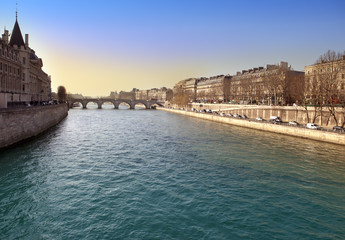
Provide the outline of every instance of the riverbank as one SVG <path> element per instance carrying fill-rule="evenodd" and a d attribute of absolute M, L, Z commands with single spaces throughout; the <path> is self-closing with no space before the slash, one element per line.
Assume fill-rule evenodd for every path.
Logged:
<path fill-rule="evenodd" d="M 332 132 L 321 131 L 302 128 L 291 126 L 281 125 L 275 124 L 271 124 L 267 122 L 260 122 L 242 119 L 238 119 L 229 117 L 223 117 L 218 115 L 203 113 L 199 113 L 190 111 L 180 110 L 164 108 L 157 108 L 157 109 L 187 116 L 199 118 L 216 122 L 224 123 L 243 127 L 275 133 L 287 135 L 291 136 L 320 141 L 336 144 L 345 145 L 345 134 L 341 134 Z"/>
<path fill-rule="evenodd" d="M 19 142 L 38 135 L 59 123 L 61 121 L 68 115 L 68 108 L 67 104 L 60 104 L 56 105 L 52 105 L 32 107 L 17 108 L 11 109 L 9 108 L 0 110 L 0 123 L 1 121 L 0 130 L 0 149 L 6 147 L 7 147 Z"/>

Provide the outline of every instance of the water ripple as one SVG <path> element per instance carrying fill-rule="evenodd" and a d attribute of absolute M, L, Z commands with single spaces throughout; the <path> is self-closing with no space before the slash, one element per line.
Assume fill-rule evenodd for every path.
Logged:
<path fill-rule="evenodd" d="M 345 166 L 342 147 L 205 121 L 158 111 L 71 110 L 67 119 L 58 126 L 31 142 L 0 152 L 0 239 L 341 239 L 345 234 L 344 174 Z"/>

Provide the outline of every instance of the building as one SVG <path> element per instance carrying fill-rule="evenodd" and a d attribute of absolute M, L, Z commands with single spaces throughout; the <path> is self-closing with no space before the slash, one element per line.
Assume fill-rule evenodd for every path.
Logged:
<path fill-rule="evenodd" d="M 3 108 L 20 105 L 24 105 L 29 103 L 34 104 L 50 100 L 51 96 L 51 78 L 42 70 L 43 64 L 42 59 L 37 57 L 34 50 L 29 47 L 29 35 L 25 34 L 25 42 L 24 42 L 18 22 L 16 17 L 16 21 L 10 39 L 8 30 L 5 30 L 0 39 L 0 108 Z"/>
<path fill-rule="evenodd" d="M 320 58 L 318 62 L 312 65 L 305 67 L 305 97 L 306 103 L 315 104 L 329 104 L 336 103 L 345 102 L 345 55 L 333 55 L 329 52 Z"/>
<path fill-rule="evenodd" d="M 287 62 L 280 62 L 280 64 L 272 65 L 266 65 L 266 68 L 262 67 L 259 67 L 247 70 L 242 70 L 242 72 L 237 72 L 236 76 L 231 76 L 231 80 L 228 84 L 229 90 L 225 90 L 229 93 L 230 102 L 243 104 L 256 103 L 272 105 L 280 105 L 291 104 L 297 101 L 302 93 L 296 90 L 303 89 L 304 82 L 303 81 L 304 72 L 295 71 L 289 66 Z"/>
<path fill-rule="evenodd" d="M 161 87 L 163 88 L 153 88 L 149 90 L 142 90 L 136 89 L 135 92 L 135 99 L 142 100 L 153 100 L 164 101 L 169 101 L 172 97 L 172 90 L 165 87 Z"/>
<path fill-rule="evenodd" d="M 223 75 L 217 75 L 219 76 L 215 76 L 208 78 L 201 78 L 196 81 L 196 97 L 198 101 L 205 102 L 223 102 L 226 98 L 228 89 L 225 88 L 230 80 L 230 75 L 225 76 Z"/>

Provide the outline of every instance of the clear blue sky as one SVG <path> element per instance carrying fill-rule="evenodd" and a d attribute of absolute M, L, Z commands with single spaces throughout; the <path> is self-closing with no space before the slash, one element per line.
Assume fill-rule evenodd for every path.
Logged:
<path fill-rule="evenodd" d="M 303 71 L 304 66 L 313 64 L 319 56 L 329 49 L 339 52 L 345 51 L 345 0 L 288 1 L 216 0 L 107 0 L 100 1 L 92 0 L 75 1 L 59 0 L 18 0 L 18 19 L 23 35 L 27 32 L 30 36 L 30 45 L 43 60 L 45 71 L 52 76 L 53 90 L 59 85 L 65 85 L 68 91 L 88 95 L 107 95 L 114 90 L 129 90 L 134 87 L 141 89 L 166 86 L 171 88 L 178 81 L 191 77 L 208 77 L 221 74 L 235 74 L 236 71 L 286 61 L 295 69 Z M 1 3 L 0 18 L 0 26 L 12 30 L 15 20 L 16 0 L 8 0 Z"/>

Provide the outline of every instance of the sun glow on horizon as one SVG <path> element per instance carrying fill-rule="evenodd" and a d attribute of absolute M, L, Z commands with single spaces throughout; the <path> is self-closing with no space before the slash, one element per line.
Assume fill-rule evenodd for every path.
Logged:
<path fill-rule="evenodd" d="M 23 35 L 27 32 L 30 36 L 30 45 L 43 60 L 45 72 L 52 76 L 52 91 L 56 91 L 58 85 L 64 85 L 69 92 L 92 96 L 107 96 L 112 91 L 129 90 L 133 88 L 144 89 L 167 87 L 172 88 L 178 81 L 192 77 L 207 77 L 223 74 L 233 74 L 244 69 L 287 61 L 297 70 L 303 70 L 304 66 L 311 64 L 324 52 L 330 49 L 337 51 L 344 51 L 345 31 L 340 31 L 345 23 L 345 16 L 342 11 L 345 7 L 345 2 L 340 0 L 322 1 L 315 1 L 311 4 L 294 0 L 287 3 L 272 4 L 270 0 L 258 1 L 234 1 L 218 0 L 164 1 L 152 0 L 144 1 L 132 0 L 124 2 L 120 1 L 106 1 L 101 4 L 92 0 L 84 1 L 82 8 L 79 2 L 68 1 L 20 0 L 18 4 L 18 19 Z M 6 0 L 0 12 L 0 24 L 11 30 L 15 20 L 15 4 Z"/>

